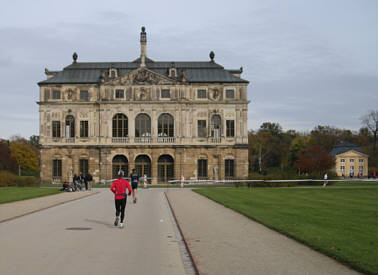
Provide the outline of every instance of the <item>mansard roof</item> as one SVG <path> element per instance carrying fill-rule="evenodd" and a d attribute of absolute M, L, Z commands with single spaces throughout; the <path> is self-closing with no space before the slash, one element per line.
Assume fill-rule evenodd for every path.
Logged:
<path fill-rule="evenodd" d="M 363 154 L 365 154 L 362 149 L 358 146 L 354 144 L 347 142 L 342 142 L 341 144 L 337 145 L 332 149 L 331 154 L 332 156 L 336 156 L 337 155 L 342 154 L 351 150 L 353 150 Z"/>
<path fill-rule="evenodd" d="M 190 61 L 182 62 L 160 61 L 154 61 L 146 57 L 145 64 L 148 69 L 164 76 L 169 77 L 169 68 L 176 68 L 177 72 L 177 78 L 174 79 L 181 81 L 183 78 L 188 83 L 213 83 L 217 82 L 224 83 L 249 83 L 248 81 L 235 76 L 231 73 L 238 70 L 227 70 L 222 66 L 212 61 Z M 39 82 L 38 85 L 53 84 L 94 84 L 100 82 L 100 77 L 102 73 L 108 74 L 108 70 L 111 68 L 117 69 L 118 77 L 140 68 L 140 58 L 139 58 L 131 62 L 74 62 L 70 65 L 66 66 L 62 71 L 58 71 L 49 79 Z"/>

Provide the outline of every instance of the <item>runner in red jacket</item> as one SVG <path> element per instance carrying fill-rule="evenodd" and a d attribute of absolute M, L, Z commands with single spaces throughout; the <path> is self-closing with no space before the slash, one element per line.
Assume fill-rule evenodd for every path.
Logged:
<path fill-rule="evenodd" d="M 114 223 L 115 226 L 117 226 L 119 221 L 119 216 L 121 213 L 120 228 L 123 228 L 124 224 L 123 222 L 124 222 L 125 211 L 127 199 L 126 189 L 128 189 L 128 195 L 130 195 L 132 191 L 129 183 L 127 180 L 123 179 L 124 173 L 121 169 L 118 173 L 119 178 L 113 182 L 110 188 L 110 189 L 115 195 L 115 199 L 116 217 Z"/>

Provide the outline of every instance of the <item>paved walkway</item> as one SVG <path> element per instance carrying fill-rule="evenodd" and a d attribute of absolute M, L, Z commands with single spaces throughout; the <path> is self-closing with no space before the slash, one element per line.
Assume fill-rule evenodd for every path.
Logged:
<path fill-rule="evenodd" d="M 0 205 L 0 274 L 168 274 L 176 275 L 185 274 L 185 269 L 180 252 L 180 246 L 172 222 L 164 193 L 166 191 L 196 264 L 201 274 L 319 274 L 359 274 L 354 271 L 319 253 L 189 190 L 159 189 L 140 190 L 138 204 L 134 205 L 129 198 L 126 210 L 127 222 L 125 229 L 121 229 L 113 227 L 114 205 L 113 197 L 108 189 L 95 189 L 95 191 L 67 193 Z M 23 215 L 29 212 L 34 212 L 29 215 Z"/>
<path fill-rule="evenodd" d="M 232 275 L 241 274 L 267 275 L 288 274 L 317 274 L 358 274 L 358 273 L 339 263 L 297 242 L 239 214 L 189 190 L 184 189 L 167 191 L 167 196 L 173 208 L 174 212 L 200 274 Z"/>
<path fill-rule="evenodd" d="M 101 189 L 98 194 L 50 208 L 14 219 L 0 223 L 0 275 L 37 274 L 79 274 L 83 275 L 128 274 L 185 275 L 185 269 L 166 198 L 163 189 L 156 189 L 140 190 L 138 204 L 132 204 L 129 197 L 126 209 L 126 227 L 122 229 L 114 227 L 114 201 L 112 193 L 107 189 Z M 64 193 L 73 196 L 77 193 Z M 14 203 L 13 207 L 17 208 L 19 204 Z M 30 203 L 36 202 L 33 198 Z"/>
<path fill-rule="evenodd" d="M 100 191 L 81 191 L 79 192 L 64 192 L 54 195 L 47 196 L 35 198 L 31 199 L 2 204 L 0 204 L 0 223 L 9 220 L 28 214 L 45 209 L 71 201 L 75 200 L 95 194 Z"/>

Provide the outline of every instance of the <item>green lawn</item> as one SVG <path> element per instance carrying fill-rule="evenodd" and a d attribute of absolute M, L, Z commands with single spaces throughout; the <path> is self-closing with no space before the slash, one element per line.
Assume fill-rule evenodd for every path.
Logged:
<path fill-rule="evenodd" d="M 342 181 L 340 182 L 329 182 L 330 185 L 335 186 L 346 186 L 350 187 L 359 186 L 378 186 L 378 181 Z"/>
<path fill-rule="evenodd" d="M 60 193 L 59 189 L 55 188 L 48 188 L 28 187 L 1 187 L 0 190 L 0 204 L 5 203 L 22 200 L 38 197 L 50 195 L 58 193 Z"/>
<path fill-rule="evenodd" d="M 339 188 L 326 187 L 328 188 L 262 188 L 251 189 L 243 188 L 206 188 L 193 190 L 196 192 L 210 198 L 255 220 L 269 227 L 308 245 L 366 274 L 378 274 L 378 188 L 371 187 Z"/>

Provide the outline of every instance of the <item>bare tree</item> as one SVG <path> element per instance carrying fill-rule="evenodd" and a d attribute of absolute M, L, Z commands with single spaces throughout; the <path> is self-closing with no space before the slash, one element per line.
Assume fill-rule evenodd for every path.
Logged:
<path fill-rule="evenodd" d="M 370 130 L 372 131 L 374 135 L 374 140 L 373 149 L 374 155 L 376 151 L 376 139 L 378 128 L 378 110 L 370 110 L 367 114 L 362 117 L 361 118 L 362 123 Z"/>

